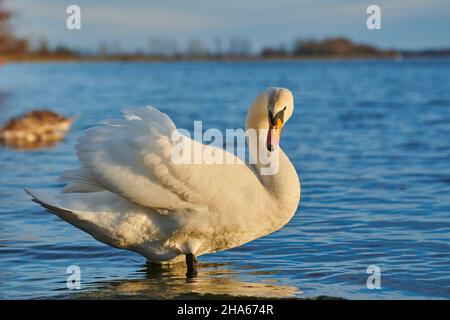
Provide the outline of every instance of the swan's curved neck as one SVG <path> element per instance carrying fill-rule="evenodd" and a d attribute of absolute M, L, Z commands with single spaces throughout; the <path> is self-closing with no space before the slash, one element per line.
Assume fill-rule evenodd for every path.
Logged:
<path fill-rule="evenodd" d="M 298 176 L 296 170 L 287 156 L 279 146 L 275 152 L 268 152 L 266 145 L 267 134 L 269 125 L 268 123 L 267 108 L 264 104 L 264 97 L 259 96 L 253 103 L 247 115 L 246 128 L 248 132 L 255 132 L 256 139 L 248 139 L 249 151 L 254 162 L 261 182 L 270 194 L 275 198 L 276 202 L 280 205 L 279 209 L 284 211 L 295 212 L 300 198 L 300 185 Z"/>

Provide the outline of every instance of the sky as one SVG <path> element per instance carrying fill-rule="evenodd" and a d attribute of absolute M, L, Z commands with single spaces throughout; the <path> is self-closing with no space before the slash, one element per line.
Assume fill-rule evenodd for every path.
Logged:
<path fill-rule="evenodd" d="M 4 0 L 6 5 L 17 13 L 13 25 L 17 33 L 32 39 L 47 38 L 51 46 L 63 44 L 72 48 L 88 50 L 95 50 L 103 43 L 119 47 L 123 50 L 149 49 L 150 38 L 166 38 L 176 41 L 181 47 L 186 46 L 191 40 L 201 40 L 205 46 L 213 46 L 217 38 L 225 42 L 232 37 L 243 37 L 251 40 L 253 51 L 267 45 L 290 44 L 296 38 L 322 38 L 334 36 L 345 36 L 357 42 L 375 45 L 381 48 L 414 49 L 450 47 L 450 0 L 444 0 L 291 0 L 259 0 L 255 1 L 235 0 L 217 1 L 211 0 L 122 0 L 95 1 L 91 0 Z M 77 4 L 81 9 L 81 30 L 67 30 L 66 25 L 67 14 L 65 9 L 72 4 Z M 381 30 L 368 30 L 366 26 L 367 7 L 373 3 L 381 7 Z"/>

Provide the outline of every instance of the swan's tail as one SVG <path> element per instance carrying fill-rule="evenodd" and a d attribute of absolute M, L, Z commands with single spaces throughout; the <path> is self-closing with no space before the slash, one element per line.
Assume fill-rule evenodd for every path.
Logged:
<path fill-rule="evenodd" d="M 37 191 L 28 189 L 23 189 L 27 194 L 31 196 L 32 200 L 67 222 L 86 232 L 99 241 L 117 248 L 122 248 L 126 245 L 123 240 L 123 235 L 119 232 L 122 212 L 128 212 L 133 213 L 138 212 L 136 206 L 110 192 L 106 191 L 83 193 L 67 193 L 52 195 Z M 144 219 L 143 223 L 147 222 L 146 215 L 138 215 Z"/>
<path fill-rule="evenodd" d="M 112 215 L 106 212 L 97 212 L 90 210 L 94 204 L 99 202 L 93 194 L 73 194 L 49 195 L 38 191 L 27 189 L 23 189 L 27 194 L 31 196 L 32 200 L 67 222 L 84 231 L 90 234 L 99 241 L 115 246 L 115 239 L 112 239 L 108 234 L 107 226 L 113 219 Z M 105 197 L 104 192 L 98 192 L 96 197 Z"/>
<path fill-rule="evenodd" d="M 57 203 L 52 197 L 41 192 L 35 191 L 29 190 L 31 189 L 24 188 L 24 190 L 27 194 L 31 196 L 33 202 L 37 203 L 43 207 L 54 213 L 58 216 L 65 220 L 67 220 L 64 218 L 74 214 L 73 213 L 72 211 L 68 209 L 59 207 Z"/>

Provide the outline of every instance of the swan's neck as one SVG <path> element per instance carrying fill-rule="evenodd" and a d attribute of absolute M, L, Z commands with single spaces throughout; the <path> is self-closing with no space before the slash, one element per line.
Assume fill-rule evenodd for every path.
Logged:
<path fill-rule="evenodd" d="M 250 108 L 247 118 L 246 130 L 256 132 L 256 139 L 248 139 L 249 151 L 256 168 L 261 182 L 265 187 L 268 192 L 274 199 L 280 214 L 293 215 L 297 208 L 300 197 L 300 185 L 298 176 L 294 167 L 289 159 L 279 146 L 275 152 L 268 152 L 266 144 L 268 124 L 266 107 L 259 105 L 264 102 L 257 98 Z"/>
<path fill-rule="evenodd" d="M 277 148 L 277 152 L 278 162 L 277 166 L 278 166 L 276 173 L 272 174 L 262 174 L 267 167 L 264 167 L 261 163 L 257 163 L 256 166 L 259 176 L 261 182 L 265 187 L 268 192 L 274 199 L 278 210 L 280 210 L 280 214 L 294 215 L 300 199 L 300 182 L 296 171 L 293 165 L 281 148 Z"/>

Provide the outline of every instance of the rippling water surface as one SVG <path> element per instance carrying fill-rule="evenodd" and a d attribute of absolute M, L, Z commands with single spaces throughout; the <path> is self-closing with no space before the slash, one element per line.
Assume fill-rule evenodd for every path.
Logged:
<path fill-rule="evenodd" d="M 47 107 L 67 115 L 77 115 L 77 120 L 65 140 L 53 147 L 25 151 L 0 147 L 0 298 L 204 298 L 244 296 L 251 297 L 292 297 L 305 298 L 323 296 L 350 298 L 450 298 L 450 60 L 394 61 L 252 63 L 90 63 L 12 64 L 0 67 L 0 122 L 32 108 Z M 295 116 L 286 124 L 281 144 L 299 172 L 302 183 L 302 200 L 296 215 L 288 225 L 278 232 L 235 249 L 202 257 L 198 279 L 186 282 L 184 266 L 166 267 L 147 266 L 144 259 L 133 253 L 114 249 L 100 243 L 31 202 L 22 190 L 24 186 L 56 193 L 63 185 L 57 181 L 59 172 L 77 166 L 74 146 L 78 133 L 103 119 L 118 117 L 120 107 L 153 105 L 168 113 L 179 127 L 192 129 L 192 120 L 203 120 L 203 127 L 232 128 L 243 127 L 247 107 L 256 94 L 268 86 L 284 86 L 293 90 L 296 101 Z M 66 287 L 66 267 L 75 264 L 80 266 L 82 274 L 81 290 L 69 291 Z M 373 263 L 381 268 L 381 290 L 370 290 L 366 288 L 367 267 Z"/>

